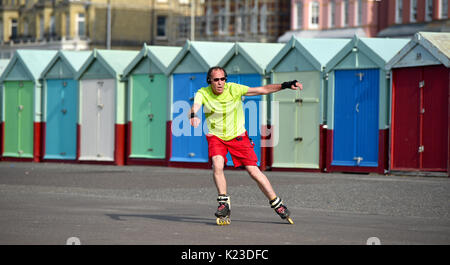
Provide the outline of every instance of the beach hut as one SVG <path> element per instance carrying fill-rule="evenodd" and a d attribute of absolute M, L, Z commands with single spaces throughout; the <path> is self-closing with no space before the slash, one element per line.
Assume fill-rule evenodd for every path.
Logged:
<path fill-rule="evenodd" d="M 207 127 L 203 110 L 201 116 L 202 125 L 197 128 L 190 127 L 187 114 L 193 102 L 195 93 L 202 87 L 208 86 L 206 80 L 207 72 L 210 67 L 217 66 L 224 57 L 232 48 L 235 43 L 215 42 L 187 41 L 183 48 L 169 66 L 169 72 L 171 75 L 171 109 L 169 125 L 170 131 L 170 138 L 168 142 L 170 150 L 169 166 L 204 167 L 208 167 L 208 145 L 205 136 L 207 132 Z"/>
<path fill-rule="evenodd" d="M 328 84 L 327 119 L 327 156 L 326 168 L 327 172 L 338 171 L 361 172 L 376 172 L 382 174 L 387 170 L 387 155 L 389 127 L 388 121 L 389 115 L 389 79 L 385 69 L 386 63 L 408 43 L 409 39 L 359 38 L 355 36 L 326 66 Z"/>
<path fill-rule="evenodd" d="M 41 74 L 41 78 L 44 86 L 43 93 L 43 121 L 42 126 L 43 142 L 42 144 L 44 160 L 76 160 L 77 132 L 78 106 L 78 81 L 74 79 L 75 76 L 89 56 L 91 52 L 87 51 L 59 51 L 54 57 Z"/>
<path fill-rule="evenodd" d="M 226 69 L 228 76 L 228 82 L 232 82 L 245 85 L 251 87 L 259 87 L 267 84 L 266 76 L 266 68 L 268 64 L 273 58 L 282 48 L 285 44 L 271 43 L 247 43 L 241 42 L 235 44 L 234 48 L 224 58 L 219 64 Z M 258 166 L 265 171 L 266 167 L 266 145 L 263 141 L 265 140 L 265 133 L 267 129 L 267 95 L 260 95 L 258 96 L 244 96 L 243 101 L 245 116 L 245 123 L 247 132 L 254 144 L 255 152 L 258 158 Z M 228 166 L 234 166 L 230 154 L 227 154 Z"/>
<path fill-rule="evenodd" d="M 422 173 L 429 172 L 436 174 L 450 175 L 450 125 L 449 121 L 450 113 L 449 97 L 450 93 L 449 81 L 450 75 L 450 33 L 418 32 L 399 53 L 390 60 L 386 66 L 386 71 L 391 71 L 392 91 L 390 148 L 390 170 L 395 171 L 405 171 Z"/>
<path fill-rule="evenodd" d="M 2 158 L 10 160 L 31 160 L 38 163 L 41 159 L 41 124 L 42 114 L 41 103 L 42 85 L 39 79 L 41 73 L 56 53 L 56 51 L 46 50 L 16 50 L 11 60 L 0 78 L 0 83 L 3 83 L 3 128 L 4 132 L 3 137 L 3 143 Z"/>
<path fill-rule="evenodd" d="M 2 111 L 4 103 L 3 102 L 3 84 L 4 83 L 0 82 L 0 150 L 3 150 L 3 121 L 4 123 L 3 116 L 3 111 Z M 9 59 L 0 59 L 0 78 L 3 72 L 6 68 L 9 62 Z"/>
<path fill-rule="evenodd" d="M 78 160 L 81 162 L 92 162 L 109 163 L 117 165 L 124 165 L 125 155 L 125 111 L 126 83 L 122 80 L 122 76 L 125 69 L 138 54 L 138 51 L 100 50 L 94 49 L 90 56 L 77 73 L 76 78 L 79 82 L 80 102 L 79 108 L 78 133 L 79 138 L 78 143 Z"/>
<path fill-rule="evenodd" d="M 168 96 L 168 66 L 180 51 L 182 47 L 154 46 L 148 46 L 144 44 L 144 46 L 138 55 L 124 71 L 124 78 L 128 79 L 127 103 L 128 101 L 127 120 L 127 164 L 151 164 L 166 165 L 166 159 L 168 151 L 166 148 L 166 139 L 168 115 L 169 111 Z"/>
<path fill-rule="evenodd" d="M 309 39 L 293 37 L 273 59 L 267 67 L 267 71 L 270 75 L 273 84 L 296 79 L 303 83 L 303 91 L 285 90 L 272 94 L 271 123 L 273 147 L 272 152 L 272 162 L 270 166 L 274 169 L 317 171 L 324 168 L 325 139 L 323 139 L 324 125 L 326 121 L 326 93 L 324 76 L 325 72 L 325 66 L 345 45 L 349 43 L 351 39 Z"/>

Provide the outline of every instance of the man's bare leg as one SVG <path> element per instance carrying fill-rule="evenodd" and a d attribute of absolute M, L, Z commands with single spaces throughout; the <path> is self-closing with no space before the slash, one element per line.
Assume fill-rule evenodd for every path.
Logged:
<path fill-rule="evenodd" d="M 267 177 L 263 174 L 257 166 L 246 166 L 246 169 L 250 176 L 256 181 L 258 185 L 261 190 L 269 200 L 272 200 L 277 197 L 270 182 Z"/>
<path fill-rule="evenodd" d="M 217 156 L 212 157 L 213 169 L 213 175 L 217 190 L 219 195 L 221 194 L 226 196 L 227 192 L 227 186 L 226 179 L 224 173 L 224 159 L 221 155 L 217 155 Z"/>

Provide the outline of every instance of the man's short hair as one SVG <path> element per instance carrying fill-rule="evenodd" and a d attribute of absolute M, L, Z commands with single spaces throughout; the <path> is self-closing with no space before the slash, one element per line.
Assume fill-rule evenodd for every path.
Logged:
<path fill-rule="evenodd" d="M 224 73 L 226 79 L 227 77 L 227 73 L 225 69 L 219 66 L 213 66 L 215 67 L 211 67 L 208 71 L 207 76 L 207 80 L 206 80 L 208 84 L 211 84 L 211 75 L 213 71 L 218 70 L 222 70 Z"/>

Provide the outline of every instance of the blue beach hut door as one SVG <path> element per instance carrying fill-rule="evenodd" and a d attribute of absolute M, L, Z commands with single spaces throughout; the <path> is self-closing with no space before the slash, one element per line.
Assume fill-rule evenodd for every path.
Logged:
<path fill-rule="evenodd" d="M 254 149 L 258 159 L 257 165 L 260 166 L 261 146 L 261 141 L 260 128 L 261 124 L 260 117 L 260 104 L 262 97 L 260 96 L 244 96 L 242 104 L 244 108 L 245 122 L 245 127 L 248 133 L 249 137 L 253 141 L 254 145 Z M 244 85 L 251 87 L 256 87 L 261 86 L 262 79 L 260 74 L 229 74 L 227 80 L 227 81 Z M 232 159 L 230 154 L 228 152 L 227 157 L 227 166 L 234 166 Z"/>
<path fill-rule="evenodd" d="M 332 165 L 341 166 L 353 166 L 378 167 L 378 124 L 379 102 L 379 69 L 366 69 L 364 70 L 335 70 L 335 77 L 334 125 L 333 140 L 333 158 Z"/>
<path fill-rule="evenodd" d="M 204 113 L 202 114 L 201 125 L 196 128 L 190 126 L 187 114 L 193 103 L 195 94 L 201 87 L 207 86 L 206 79 L 206 73 L 190 73 L 186 74 L 173 74 L 173 107 L 172 136 L 172 155 L 170 161 L 177 162 L 197 162 L 204 163 L 208 162 L 208 144 L 205 135 L 204 127 L 206 126 Z"/>
<path fill-rule="evenodd" d="M 76 159 L 76 143 L 77 139 L 76 135 L 77 129 L 77 81 L 68 79 L 66 80 L 47 80 L 47 87 L 46 132 L 45 159 L 67 159 L 72 160 Z"/>

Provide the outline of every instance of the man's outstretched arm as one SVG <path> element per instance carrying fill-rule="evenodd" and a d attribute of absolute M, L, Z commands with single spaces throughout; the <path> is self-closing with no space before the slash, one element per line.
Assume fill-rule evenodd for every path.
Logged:
<path fill-rule="evenodd" d="M 299 82 L 296 80 L 292 80 L 294 81 L 285 82 L 281 84 L 269 84 L 264 86 L 258 87 L 250 87 L 245 95 L 247 96 L 264 95 L 272 93 L 288 88 L 294 90 L 301 90 L 303 89 L 303 85 Z"/>

